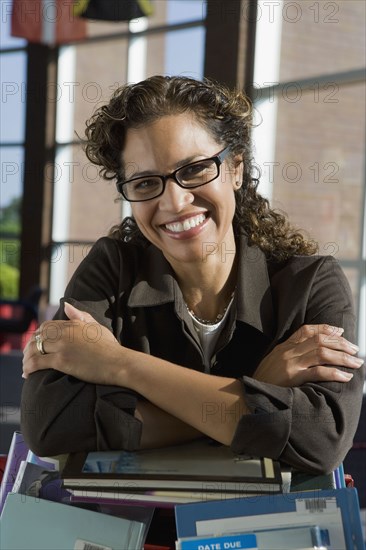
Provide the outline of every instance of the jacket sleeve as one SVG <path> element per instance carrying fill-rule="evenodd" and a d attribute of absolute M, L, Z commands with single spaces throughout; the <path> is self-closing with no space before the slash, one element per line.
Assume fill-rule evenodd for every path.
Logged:
<path fill-rule="evenodd" d="M 133 416 L 137 400 L 133 392 L 120 387 L 89 384 L 70 376 L 50 369 L 35 372 L 24 381 L 21 402 L 21 430 L 26 441 L 33 452 L 40 456 L 51 456 L 71 452 L 94 450 L 122 449 L 131 450 L 138 448 L 141 435 L 141 423 Z M 66 319 L 63 309 L 63 301 L 67 300 L 81 310 L 89 312 L 97 321 L 116 333 L 116 321 L 113 313 L 116 291 L 119 279 L 119 258 L 116 244 L 112 239 L 104 238 L 97 242 L 75 272 L 65 292 L 65 296 L 54 319 Z"/>
<path fill-rule="evenodd" d="M 352 445 L 360 415 L 365 372 L 363 366 L 359 369 L 338 368 L 351 371 L 354 375 L 351 381 L 347 383 L 330 382 L 318 383 L 308 383 L 298 387 L 288 388 L 259 382 L 247 376 L 243 376 L 243 388 L 247 405 L 251 409 L 251 414 L 243 416 L 240 420 L 232 442 L 232 450 L 278 459 L 299 470 L 317 474 L 329 473 L 341 463 Z M 306 305 L 304 324 L 327 324 L 344 328 L 344 337 L 355 343 L 355 317 L 350 288 L 347 280 L 337 261 L 332 258 L 324 258 L 313 279 L 309 292 Z M 293 327 L 293 332 L 299 327 Z"/>

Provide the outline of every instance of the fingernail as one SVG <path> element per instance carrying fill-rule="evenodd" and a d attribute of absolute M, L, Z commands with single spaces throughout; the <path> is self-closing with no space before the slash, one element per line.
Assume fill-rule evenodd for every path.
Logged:
<path fill-rule="evenodd" d="M 352 357 L 351 360 L 352 363 L 359 367 L 363 365 L 364 361 L 362 358 L 354 357 Z"/>
<path fill-rule="evenodd" d="M 350 380 L 353 378 L 353 374 L 351 373 L 346 372 L 342 371 L 338 371 L 339 377 L 344 379 L 345 380 L 349 381 Z"/>
<path fill-rule="evenodd" d="M 353 350 L 357 352 L 358 350 L 359 352 L 359 347 L 356 345 L 350 342 L 348 342 L 349 347 Z"/>

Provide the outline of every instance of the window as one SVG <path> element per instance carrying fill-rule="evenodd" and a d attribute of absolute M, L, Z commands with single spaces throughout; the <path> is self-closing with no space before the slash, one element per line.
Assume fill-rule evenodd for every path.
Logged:
<path fill-rule="evenodd" d="M 86 121 L 97 107 L 106 102 L 117 87 L 127 82 L 134 82 L 154 74 L 183 74 L 199 78 L 203 76 L 205 2 L 156 0 L 153 15 L 128 22 L 115 23 L 88 21 L 89 39 L 77 44 L 60 48 L 58 64 L 58 94 L 56 124 L 56 149 L 52 232 L 53 250 L 51 255 L 50 288 L 49 303 L 56 305 L 63 294 L 66 284 L 93 242 L 108 233 L 109 229 L 129 213 L 129 204 L 119 201 L 114 182 L 107 182 L 98 177 L 98 169 L 87 160 L 78 142 L 78 136 L 83 137 Z"/>
<path fill-rule="evenodd" d="M 358 329 L 361 354 L 366 354 L 365 333 L 365 259 L 364 242 L 365 212 L 365 111 L 366 99 L 364 78 L 365 64 L 365 2 L 350 0 L 346 2 L 258 2 L 254 87 L 254 97 L 258 127 L 254 130 L 255 156 L 263 175 L 260 191 L 271 199 L 273 207 L 286 211 L 293 223 L 319 242 L 319 253 L 333 255 L 339 260 L 350 282 L 358 315 Z"/>
<path fill-rule="evenodd" d="M 0 105 L 0 160 L 1 170 L 0 193 L 0 249 L 1 253 L 0 266 L 0 298 L 14 299 L 18 297 L 19 291 L 20 234 L 21 230 L 21 223 L 20 214 L 23 186 L 25 119 L 26 87 L 26 64 L 27 58 L 25 46 L 25 41 L 10 36 L 10 14 L 3 12 L 0 24 L 0 66 L 2 99 Z"/>

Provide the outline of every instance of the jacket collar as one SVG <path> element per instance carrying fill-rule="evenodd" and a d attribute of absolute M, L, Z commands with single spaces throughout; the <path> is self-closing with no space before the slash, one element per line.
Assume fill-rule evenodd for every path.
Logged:
<path fill-rule="evenodd" d="M 245 235 L 238 239 L 237 251 L 239 255 L 238 272 L 238 282 L 235 302 L 236 306 L 236 319 L 250 325 L 270 337 L 273 332 L 273 309 L 271 291 L 266 259 L 264 253 L 256 246 L 249 247 Z M 161 305 L 178 300 L 176 307 L 179 314 L 185 309 L 182 295 L 170 265 L 159 249 L 152 245 L 143 251 L 144 261 L 138 277 L 132 288 L 128 301 L 129 307 L 148 307 Z"/>

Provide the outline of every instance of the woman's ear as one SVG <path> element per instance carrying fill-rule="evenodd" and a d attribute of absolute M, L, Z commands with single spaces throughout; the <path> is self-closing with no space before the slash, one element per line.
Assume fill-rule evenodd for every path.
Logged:
<path fill-rule="evenodd" d="M 234 184 L 234 190 L 239 190 L 242 185 L 243 180 L 243 176 L 244 162 L 241 156 L 238 156 L 234 158 L 235 177 Z"/>

